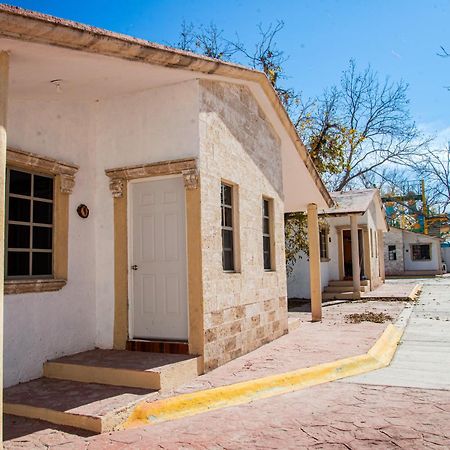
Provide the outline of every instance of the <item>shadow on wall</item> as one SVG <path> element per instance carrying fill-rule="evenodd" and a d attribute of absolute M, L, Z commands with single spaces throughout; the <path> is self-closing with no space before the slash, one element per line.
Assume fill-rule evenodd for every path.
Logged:
<path fill-rule="evenodd" d="M 218 115 L 227 129 L 242 146 L 245 151 L 255 164 L 261 171 L 281 198 L 283 197 L 281 150 L 281 142 L 253 95 L 247 87 L 229 83 L 200 80 L 201 94 L 200 113 L 214 113 Z"/>

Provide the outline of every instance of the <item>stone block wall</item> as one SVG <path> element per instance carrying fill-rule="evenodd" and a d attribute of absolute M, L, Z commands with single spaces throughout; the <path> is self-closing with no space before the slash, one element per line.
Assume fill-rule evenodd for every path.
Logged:
<path fill-rule="evenodd" d="M 202 258 L 205 344 L 204 349 L 205 371 L 210 370 L 287 333 L 287 310 L 284 247 L 284 216 L 282 192 L 281 143 L 257 102 L 247 87 L 232 84 L 201 80 L 199 84 L 200 130 L 200 154 L 199 161 L 201 198 Z M 236 273 L 227 273 L 222 270 L 222 253 L 220 188 L 222 180 L 233 184 L 235 196 L 234 207 L 237 212 L 234 223 L 236 238 Z M 273 209 L 274 271 L 265 271 L 263 266 L 262 235 L 262 196 L 272 199 Z"/>
<path fill-rule="evenodd" d="M 394 275 L 399 275 L 403 273 L 405 269 L 404 268 L 403 238 L 402 231 L 394 228 L 391 228 L 389 232 L 384 233 L 384 250 L 385 268 L 385 272 L 387 276 Z M 396 260 L 389 260 L 389 252 L 388 250 L 390 245 L 396 245 Z"/>

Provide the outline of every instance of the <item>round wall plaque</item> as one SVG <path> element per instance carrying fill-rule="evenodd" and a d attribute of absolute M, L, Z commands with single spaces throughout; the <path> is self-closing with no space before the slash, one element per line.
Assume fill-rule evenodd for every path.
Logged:
<path fill-rule="evenodd" d="M 88 217 L 89 215 L 89 209 L 86 205 L 82 204 L 80 204 L 77 209 L 77 212 L 80 217 L 84 219 Z"/>

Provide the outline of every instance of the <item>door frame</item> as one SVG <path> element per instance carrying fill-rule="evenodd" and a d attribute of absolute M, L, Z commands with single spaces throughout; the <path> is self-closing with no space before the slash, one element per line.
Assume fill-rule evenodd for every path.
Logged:
<path fill-rule="evenodd" d="M 134 261 L 133 254 L 133 211 L 132 207 L 133 201 L 133 187 L 137 184 L 178 178 L 182 178 L 182 174 L 176 174 L 172 175 L 168 175 L 142 178 L 130 180 L 128 183 L 128 190 L 129 194 L 127 200 L 127 238 L 128 250 L 127 254 L 128 258 L 128 269 L 130 268 Z M 134 309 L 133 274 L 131 270 L 128 270 L 128 340 L 134 339 Z M 185 261 L 186 280 L 188 280 L 188 270 L 187 231 L 187 215 L 186 200 L 184 207 L 185 223 L 186 250 Z M 189 305 L 188 284 L 186 281 L 187 312 L 188 330 L 189 328 Z"/>
<path fill-rule="evenodd" d="M 364 274 L 367 280 L 371 280 L 370 254 L 368 251 L 370 252 L 369 243 L 368 229 L 366 224 L 358 224 L 358 232 L 361 231 L 362 235 L 362 240 L 363 262 L 362 267 L 364 271 Z M 336 227 L 338 238 L 338 254 L 339 276 L 340 281 L 345 279 L 344 260 L 343 235 L 343 230 L 351 230 L 350 225 L 342 225 Z"/>
<path fill-rule="evenodd" d="M 128 190 L 130 181 L 175 175 L 182 175 L 185 188 L 185 198 L 187 246 L 188 298 L 188 341 L 190 354 L 203 355 L 204 351 L 204 317 L 201 246 L 201 200 L 200 179 L 196 158 L 188 158 L 105 170 L 113 200 L 114 234 L 114 302 L 113 349 L 125 349 L 129 336 L 129 255 L 128 230 L 129 222 Z"/>

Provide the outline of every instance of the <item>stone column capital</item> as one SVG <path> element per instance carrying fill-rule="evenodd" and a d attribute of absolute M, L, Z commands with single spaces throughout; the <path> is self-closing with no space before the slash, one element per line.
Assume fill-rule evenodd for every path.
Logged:
<path fill-rule="evenodd" d="M 184 180 L 184 184 L 186 189 L 197 189 L 199 186 L 199 173 L 197 169 L 195 168 L 191 168 L 193 169 L 189 169 L 182 171 L 183 178 Z"/>
<path fill-rule="evenodd" d="M 72 194 L 74 185 L 75 185 L 75 177 L 74 175 L 62 173 L 60 176 L 61 181 L 60 184 L 60 189 L 61 193 L 66 194 Z"/>
<path fill-rule="evenodd" d="M 109 187 L 112 194 L 113 198 L 122 198 L 125 185 L 125 180 L 122 178 L 112 178 L 109 183 Z"/>

